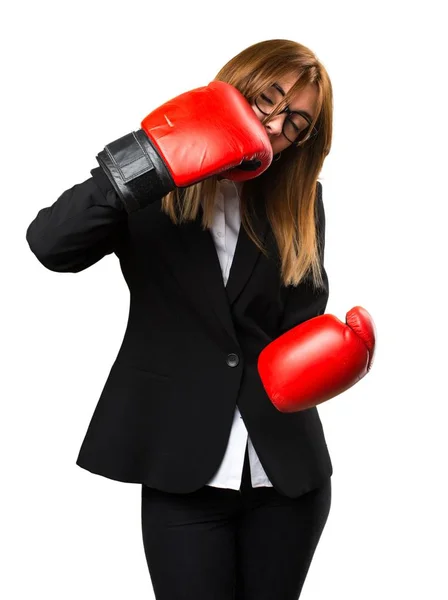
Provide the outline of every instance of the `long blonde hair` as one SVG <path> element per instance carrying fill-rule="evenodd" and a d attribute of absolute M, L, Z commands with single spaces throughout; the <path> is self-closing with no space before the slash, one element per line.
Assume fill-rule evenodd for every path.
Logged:
<path fill-rule="evenodd" d="M 297 285 L 306 277 L 310 276 L 316 288 L 324 287 L 317 228 L 317 212 L 318 177 L 326 157 L 330 153 L 332 134 L 333 98 L 331 82 L 325 68 L 310 49 L 296 42 L 282 39 L 273 39 L 254 44 L 241 52 L 233 58 L 219 71 L 214 80 L 223 81 L 235 86 L 251 104 L 257 95 L 272 84 L 276 79 L 293 74 L 299 77 L 276 109 L 261 122 L 265 124 L 282 111 L 296 92 L 309 84 L 316 84 L 318 91 L 317 112 L 311 126 L 316 126 L 318 133 L 314 138 L 297 147 L 292 145 L 282 152 L 279 160 L 273 161 L 268 169 L 258 177 L 244 182 L 241 192 L 241 223 L 250 238 L 266 257 L 268 253 L 253 231 L 249 210 L 252 198 L 260 197 L 264 200 L 266 211 L 276 242 L 280 259 L 282 281 L 284 285 Z M 203 208 L 202 225 L 203 230 L 212 228 L 214 209 L 214 199 L 218 183 L 217 175 L 188 187 L 171 191 L 162 200 L 162 210 L 176 223 L 196 219 L 200 206 Z"/>

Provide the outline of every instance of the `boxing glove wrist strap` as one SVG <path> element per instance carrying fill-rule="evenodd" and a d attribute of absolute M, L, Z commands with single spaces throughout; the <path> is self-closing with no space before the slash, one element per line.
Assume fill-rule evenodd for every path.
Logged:
<path fill-rule="evenodd" d="M 123 202 L 127 213 L 131 213 L 144 207 L 165 195 L 176 187 L 167 168 L 158 153 L 154 148 L 145 132 L 140 128 L 138 131 L 130 133 L 106 145 L 104 149 L 96 157 L 97 161 L 108 177 Z"/>

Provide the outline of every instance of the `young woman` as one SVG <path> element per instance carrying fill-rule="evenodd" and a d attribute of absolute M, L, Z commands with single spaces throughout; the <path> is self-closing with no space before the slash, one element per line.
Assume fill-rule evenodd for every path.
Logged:
<path fill-rule="evenodd" d="M 264 346 L 299 323 L 325 312 L 330 288 L 324 266 L 325 220 L 321 183 L 317 180 L 332 143 L 332 87 L 325 68 L 309 48 L 289 40 L 268 40 L 249 47 L 228 62 L 209 85 L 187 92 L 156 109 L 143 120 L 141 129 L 107 145 L 98 155 L 91 177 L 65 191 L 52 206 L 41 209 L 27 230 L 28 245 L 45 268 L 60 272 L 78 272 L 115 252 L 131 294 L 129 318 L 124 338 L 95 410 L 76 462 L 81 467 L 114 480 L 141 484 L 143 545 L 154 590 L 157 600 L 259 600 L 298 599 L 330 510 L 332 466 L 317 408 L 286 414 L 276 410 L 266 394 L 257 371 L 257 359 Z"/>

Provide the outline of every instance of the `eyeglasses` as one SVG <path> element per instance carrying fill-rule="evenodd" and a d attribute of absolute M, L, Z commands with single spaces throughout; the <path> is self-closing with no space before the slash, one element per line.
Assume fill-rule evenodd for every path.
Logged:
<path fill-rule="evenodd" d="M 287 113 L 283 126 L 282 133 L 291 143 L 295 143 L 298 146 L 317 135 L 318 131 L 315 126 L 311 129 L 311 122 L 307 116 L 301 111 L 292 111 L 287 106 L 278 114 Z M 255 103 L 259 111 L 266 115 L 270 115 L 278 104 L 282 101 L 284 96 L 274 84 L 255 99 Z"/>

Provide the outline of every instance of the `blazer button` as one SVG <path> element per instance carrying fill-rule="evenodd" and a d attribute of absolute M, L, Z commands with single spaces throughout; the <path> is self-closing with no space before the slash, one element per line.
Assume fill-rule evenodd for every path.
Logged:
<path fill-rule="evenodd" d="M 228 353 L 227 359 L 226 361 L 229 366 L 234 367 L 238 365 L 239 363 L 239 359 L 238 355 L 234 353 L 230 353 L 229 355 Z"/>

